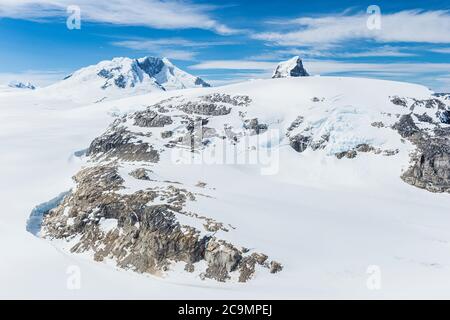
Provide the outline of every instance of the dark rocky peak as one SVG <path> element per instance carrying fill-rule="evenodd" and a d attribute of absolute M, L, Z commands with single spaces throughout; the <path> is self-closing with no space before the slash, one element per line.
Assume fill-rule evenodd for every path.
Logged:
<path fill-rule="evenodd" d="M 281 78 L 298 77 L 302 77 L 309 76 L 309 74 L 306 70 L 303 65 L 302 59 L 298 56 L 296 56 L 286 61 L 280 62 L 277 67 L 272 77 L 273 78 Z"/>

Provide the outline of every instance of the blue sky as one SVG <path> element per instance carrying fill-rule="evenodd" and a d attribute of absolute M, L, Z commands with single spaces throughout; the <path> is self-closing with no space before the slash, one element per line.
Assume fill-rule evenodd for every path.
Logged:
<path fill-rule="evenodd" d="M 450 2 L 430 0 L 424 1 L 302 1 L 271 1 L 237 0 L 233 1 L 123 0 L 0 0 L 0 83 L 13 80 L 31 81 L 43 86 L 53 82 L 81 67 L 118 56 L 140 57 L 145 55 L 166 56 L 183 69 L 217 85 L 252 78 L 269 77 L 277 61 L 299 55 L 303 58 L 306 69 L 313 74 L 369 77 L 421 83 L 437 91 L 450 91 Z M 69 30 L 66 25 L 68 5 L 77 5 L 81 11 L 81 29 Z M 367 21 L 373 18 L 366 10 L 371 5 L 376 5 L 381 9 L 380 28 L 367 28 Z"/>

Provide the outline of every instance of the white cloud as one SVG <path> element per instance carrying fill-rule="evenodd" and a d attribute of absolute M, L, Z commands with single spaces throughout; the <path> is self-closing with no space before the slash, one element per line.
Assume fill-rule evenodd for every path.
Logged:
<path fill-rule="evenodd" d="M 404 52 L 399 48 L 388 46 L 383 47 L 364 51 L 352 52 L 342 53 L 338 53 L 333 56 L 338 57 L 347 58 L 364 57 L 410 57 L 418 55 L 410 52 Z"/>
<path fill-rule="evenodd" d="M 429 51 L 437 53 L 448 54 L 450 54 L 450 48 L 435 48 L 437 49 L 433 49 L 429 50 Z"/>
<path fill-rule="evenodd" d="M 390 46 L 387 45 L 376 48 L 356 51 L 350 51 L 347 47 L 344 51 L 337 48 L 333 50 L 324 50 L 312 47 L 302 48 L 303 49 L 294 48 L 281 49 L 266 53 L 249 57 L 248 60 L 281 60 L 289 58 L 293 56 L 300 56 L 303 58 L 315 58 L 319 57 L 336 58 L 347 58 L 370 57 L 408 57 L 417 56 L 417 54 L 409 51 L 409 48 Z"/>
<path fill-rule="evenodd" d="M 220 23 L 211 17 L 209 13 L 213 8 L 212 6 L 193 4 L 185 1 L 173 0 L 136 0 L 132 1 L 126 0 L 77 0 L 75 3 L 81 8 L 81 19 L 85 21 L 123 25 L 144 26 L 163 29 L 175 29 L 196 28 L 212 30 L 220 34 L 232 34 L 238 31 Z M 67 17 L 67 7 L 74 4 L 73 0 L 0 0 L 0 17 L 5 17 L 21 19 L 43 19 L 55 17 Z"/>
<path fill-rule="evenodd" d="M 450 70 L 450 63 L 359 63 L 345 62 L 330 60 L 306 60 L 304 63 L 308 71 L 315 74 L 346 73 L 358 72 L 375 73 L 387 73 L 403 75 L 408 74 L 446 73 L 446 70 Z"/>
<path fill-rule="evenodd" d="M 145 51 L 151 54 L 181 60 L 186 60 L 190 61 L 194 60 L 197 54 L 197 49 L 213 46 L 233 44 L 232 42 L 222 41 L 200 42 L 192 41 L 180 38 L 154 39 L 133 39 L 113 42 L 112 44 L 116 46 L 123 47 L 139 51 Z"/>
<path fill-rule="evenodd" d="M 381 15 L 381 29 L 370 30 L 367 26 L 368 14 L 358 14 L 350 15 L 346 14 L 320 17 L 304 17 L 288 21 L 293 30 L 281 32 L 268 32 L 256 34 L 252 37 L 256 39 L 265 40 L 279 45 L 288 46 L 309 46 L 321 44 L 333 45 L 337 45 L 349 40 L 360 39 L 369 39 L 384 43 L 391 42 L 446 43 L 450 43 L 450 11 L 441 10 L 435 11 L 410 10 Z"/>

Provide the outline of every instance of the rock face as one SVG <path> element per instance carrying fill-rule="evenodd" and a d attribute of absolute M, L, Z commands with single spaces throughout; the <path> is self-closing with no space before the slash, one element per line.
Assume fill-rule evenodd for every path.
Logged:
<path fill-rule="evenodd" d="M 302 59 L 298 56 L 296 56 L 286 61 L 279 63 L 275 70 L 273 75 L 272 78 L 281 78 L 298 77 L 302 77 L 309 76 L 308 72 L 307 72 L 303 66 Z"/>
<path fill-rule="evenodd" d="M 195 271 L 195 264 L 203 260 L 207 266 L 205 270 L 199 270 L 199 277 L 214 279 L 218 281 L 227 281 L 234 272 L 242 283 L 249 280 L 254 272 L 255 264 L 272 271 L 272 265 L 277 262 L 266 262 L 266 259 L 256 260 L 252 256 L 262 256 L 258 253 L 248 254 L 246 249 L 238 247 L 203 232 L 191 226 L 180 223 L 179 216 L 192 216 L 192 213 L 184 210 L 186 202 L 196 200 L 197 195 L 181 188 L 170 186 L 163 188 L 150 188 L 130 194 L 122 194 L 124 180 L 120 175 L 117 167 L 110 165 L 99 165 L 80 171 L 74 178 L 77 184 L 76 189 L 64 198 L 63 202 L 45 217 L 43 225 L 44 236 L 53 239 L 71 239 L 79 237 L 70 250 L 76 253 L 93 252 L 95 260 L 114 259 L 120 267 L 134 270 L 138 272 L 159 275 L 169 270 L 174 263 L 184 263 L 187 270 Z M 146 173 L 139 169 L 130 173 L 133 177 L 146 180 Z M 220 230 L 221 224 L 206 218 L 193 216 L 200 221 L 205 220 L 205 225 L 217 224 Z M 165 203 L 152 204 L 155 200 L 165 198 Z M 281 264 L 277 271 L 282 269 Z"/>
<path fill-rule="evenodd" d="M 73 177 L 76 185 L 60 204 L 44 217 L 41 233 L 46 239 L 62 239 L 68 243 L 72 253 L 92 253 L 95 260 L 112 260 L 120 267 L 157 275 L 165 275 L 174 270 L 184 270 L 199 279 L 213 279 L 219 281 L 249 281 L 258 271 L 270 273 L 281 272 L 283 265 L 272 259 L 273 253 L 263 253 L 256 249 L 248 249 L 231 240 L 240 227 L 226 223 L 226 216 L 215 217 L 210 205 L 221 196 L 207 176 L 183 180 L 183 174 L 172 175 L 176 164 L 211 151 L 218 152 L 228 149 L 239 150 L 242 145 L 247 153 L 261 146 L 266 149 L 275 144 L 284 148 L 293 156 L 306 157 L 313 151 L 333 158 L 332 163 L 349 162 L 372 156 L 396 156 L 402 143 L 411 142 L 415 147 L 415 153 L 411 158 L 411 166 L 402 175 L 404 181 L 414 186 L 435 192 L 450 192 L 450 129 L 445 116 L 450 109 L 441 97 L 419 100 L 406 97 L 386 97 L 386 107 L 377 113 L 368 113 L 366 109 L 347 105 L 336 108 L 326 98 L 308 99 L 306 108 L 295 108 L 283 119 L 255 111 L 257 105 L 249 96 L 218 93 L 196 96 L 192 93 L 187 96 L 181 95 L 137 108 L 132 112 L 117 118 L 103 134 L 93 140 L 86 152 L 86 167 Z M 148 72 L 158 72 L 160 65 L 144 64 Z M 282 136 L 270 137 L 271 129 L 282 130 Z M 208 212 L 200 213 L 198 208 L 204 208 Z M 369 137 L 360 137 L 368 132 Z M 352 133 L 359 128 L 358 135 Z M 252 247 L 259 248 L 256 242 Z"/>
<path fill-rule="evenodd" d="M 203 182 L 189 187 L 180 182 L 164 180 L 158 171 L 158 165 L 163 155 L 173 149 L 193 148 L 193 152 L 206 147 L 212 138 L 228 142 L 227 135 L 230 131 L 234 134 L 233 138 L 260 134 L 269 127 L 259 122 L 257 118 L 245 119 L 246 108 L 251 101 L 250 97 L 213 94 L 187 100 L 181 96 L 172 98 L 116 119 L 102 135 L 93 140 L 86 153 L 89 165 L 74 176 L 75 188 L 65 196 L 61 203 L 44 216 L 41 233 L 47 239 L 61 239 L 69 243 L 70 251 L 74 253 L 90 252 L 96 261 L 113 260 L 119 267 L 156 275 L 164 275 L 180 264 L 186 272 L 193 273 L 200 279 L 213 279 L 219 281 L 236 281 L 245 282 L 251 279 L 258 268 L 273 273 L 281 271 L 283 266 L 278 262 L 269 260 L 268 256 L 221 239 L 219 235 L 236 228 L 222 222 L 186 209 L 190 203 L 200 201 L 207 196 L 197 191 L 205 191 L 207 183 Z M 233 123 L 242 123 L 236 127 L 228 125 L 221 131 L 207 126 L 211 120 L 226 117 L 233 117 Z M 158 66 L 146 66 L 156 72 Z M 229 144 L 236 141 L 230 138 Z"/>
<path fill-rule="evenodd" d="M 434 192 L 450 192 L 450 140 L 446 139 L 433 139 L 431 143 L 428 141 L 420 143 L 417 153 L 414 157 L 412 166 L 402 175 L 403 180 L 412 185 Z"/>
<path fill-rule="evenodd" d="M 296 151 L 300 153 L 306 150 L 308 146 L 309 146 L 311 141 L 311 137 L 300 135 L 302 134 L 298 134 L 293 137 L 290 138 L 290 146 Z"/>
<path fill-rule="evenodd" d="M 379 130 L 393 129 L 398 133 L 402 141 L 409 140 L 416 148 L 415 152 L 411 157 L 411 167 L 401 175 L 402 179 L 409 184 L 434 192 L 450 192 L 450 144 L 449 109 L 447 95 L 442 95 L 435 98 L 431 97 L 423 100 L 399 96 L 390 97 L 389 101 L 398 109 L 396 113 L 381 114 L 380 117 L 393 124 L 389 126 L 382 121 L 372 121 L 366 125 Z M 353 159 L 364 153 L 386 156 L 394 156 L 400 152 L 398 148 L 391 149 L 374 146 L 367 142 L 356 143 L 359 138 L 353 139 L 351 146 L 345 141 L 339 151 L 330 146 L 330 141 L 339 139 L 335 131 L 335 121 L 330 126 L 330 114 L 322 119 L 316 119 L 311 123 L 301 114 L 288 126 L 286 134 L 290 147 L 298 153 L 302 153 L 309 149 L 313 151 L 323 150 L 339 159 Z M 340 123 L 345 122 L 342 114 L 337 114 Z M 351 114 L 355 111 L 344 111 L 345 114 Z M 312 102 L 321 103 L 324 101 L 318 100 Z M 323 124 L 321 127 L 316 124 Z"/>
<path fill-rule="evenodd" d="M 120 126 L 123 120 L 119 119 L 101 136 L 95 139 L 91 144 L 87 151 L 86 155 L 96 158 L 112 159 L 119 158 L 128 161 L 146 161 L 155 163 L 159 161 L 159 153 L 148 143 L 142 141 L 139 136 L 132 133 L 125 128 Z"/>
<path fill-rule="evenodd" d="M 172 124 L 173 122 L 170 116 L 163 115 L 151 110 L 148 110 L 144 111 L 135 113 L 134 120 L 135 118 L 135 123 L 133 123 L 137 126 L 144 127 L 164 127 L 164 126 Z"/>
<path fill-rule="evenodd" d="M 410 114 L 406 115 L 401 116 L 400 120 L 393 126 L 393 129 L 397 130 L 400 135 L 404 138 L 408 138 L 419 132 L 419 128 L 416 125 Z"/>
<path fill-rule="evenodd" d="M 411 166 L 402 175 L 402 179 L 406 182 L 417 187 L 425 189 L 432 192 L 450 192 L 450 130 L 447 116 L 449 112 L 445 103 L 437 99 L 418 100 L 414 99 L 408 103 L 408 99 L 395 98 L 392 102 L 403 107 L 408 107 L 412 112 L 418 108 L 427 109 L 431 109 L 421 114 L 406 114 L 401 116 L 399 120 L 392 127 L 404 138 L 408 140 L 416 146 L 416 150 L 411 159 Z M 419 123 L 427 123 L 426 127 L 421 127 Z M 399 101 L 403 101 L 400 103 L 395 103 Z"/>

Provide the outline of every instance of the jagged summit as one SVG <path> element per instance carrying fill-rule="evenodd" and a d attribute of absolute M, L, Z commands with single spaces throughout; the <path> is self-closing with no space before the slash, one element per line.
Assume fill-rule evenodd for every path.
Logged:
<path fill-rule="evenodd" d="M 167 58 L 147 57 L 136 59 L 125 57 L 118 57 L 111 60 L 102 61 L 97 64 L 80 69 L 67 77 L 63 80 L 49 87 L 50 90 L 54 90 L 58 93 L 68 94 L 76 100 L 82 100 L 88 102 L 94 102 L 119 98 L 158 91 L 162 91 L 201 87 L 209 87 L 210 85 L 203 80 L 180 69 L 170 62 Z"/>
<path fill-rule="evenodd" d="M 298 56 L 296 56 L 286 61 L 280 62 L 277 67 L 272 77 L 273 78 L 279 78 L 298 77 L 302 77 L 309 76 L 308 72 L 307 72 L 303 66 L 302 59 Z"/>
<path fill-rule="evenodd" d="M 167 58 L 148 57 L 144 57 L 136 60 L 138 66 L 148 75 L 153 78 L 166 90 L 199 87 L 210 87 L 210 85 L 200 78 L 185 72 L 173 65 Z"/>
<path fill-rule="evenodd" d="M 173 65 L 167 58 L 149 57 L 145 57 L 137 59 L 133 59 L 125 57 L 119 57 L 111 60 L 103 61 L 95 65 L 80 69 L 72 75 L 66 78 L 65 80 L 76 78 L 85 81 L 90 79 L 94 76 L 105 79 L 103 89 L 112 86 L 120 88 L 132 88 L 144 84 L 152 84 L 164 90 L 191 88 L 196 86 L 205 87 L 211 86 L 201 79 L 187 73 Z"/>

